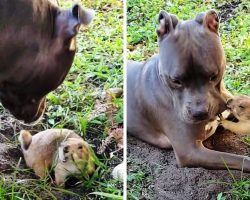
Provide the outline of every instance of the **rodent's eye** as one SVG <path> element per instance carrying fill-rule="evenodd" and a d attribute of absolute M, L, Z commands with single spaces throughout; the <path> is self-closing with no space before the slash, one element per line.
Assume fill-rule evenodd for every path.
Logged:
<path fill-rule="evenodd" d="M 245 107 L 243 105 L 239 105 L 239 108 L 244 109 Z"/>
<path fill-rule="evenodd" d="M 69 147 L 67 146 L 66 145 L 63 149 L 64 154 L 65 153 L 68 153 L 69 151 Z"/>
<path fill-rule="evenodd" d="M 169 76 L 170 83 L 171 83 L 173 87 L 178 88 L 182 87 L 182 83 L 179 79 L 175 78 L 170 78 Z"/>

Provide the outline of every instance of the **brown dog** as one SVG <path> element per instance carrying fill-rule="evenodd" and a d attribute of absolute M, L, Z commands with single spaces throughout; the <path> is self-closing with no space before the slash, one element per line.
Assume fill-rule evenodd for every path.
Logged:
<path fill-rule="evenodd" d="M 41 178 L 45 177 L 47 172 L 53 167 L 55 172 L 55 179 L 56 185 L 60 186 L 64 186 L 66 179 L 69 175 L 80 174 L 82 173 L 91 174 L 95 171 L 95 165 L 93 159 L 91 150 L 89 149 L 89 145 L 78 135 L 72 131 L 67 129 L 50 129 L 45 131 L 40 132 L 33 136 L 27 131 L 23 130 L 20 132 L 20 136 L 19 138 L 24 156 L 25 161 L 28 167 L 32 168 L 37 176 Z"/>
<path fill-rule="evenodd" d="M 223 84 L 222 79 L 226 64 L 223 48 L 220 41 L 219 32 L 219 19 L 217 14 L 213 9 L 205 13 L 198 14 L 194 20 L 182 21 L 178 20 L 176 16 L 161 11 L 159 15 L 159 28 L 157 31 L 160 49 L 159 54 L 154 56 L 143 63 L 137 62 L 129 62 L 127 69 L 127 126 L 128 132 L 134 136 L 160 148 L 166 148 L 174 150 L 178 165 L 182 167 L 202 167 L 216 169 L 226 169 L 225 162 L 230 169 L 235 169 L 242 170 L 242 164 L 245 171 L 250 171 L 250 157 L 215 151 L 205 148 L 203 142 L 207 137 L 205 128 L 206 124 L 216 119 L 216 116 L 221 113 L 226 109 L 226 100 L 230 97 Z"/>
<path fill-rule="evenodd" d="M 28 123 L 35 121 L 43 114 L 45 107 L 45 96 L 51 91 L 55 89 L 62 83 L 70 68 L 76 51 L 75 42 L 75 38 L 81 24 L 86 25 L 90 23 L 93 17 L 93 10 L 82 9 L 78 4 L 67 10 L 61 10 L 47 0 L 5 0 L 0 2 L 0 80 L 0 100 L 5 108 L 7 108 L 15 117 Z"/>

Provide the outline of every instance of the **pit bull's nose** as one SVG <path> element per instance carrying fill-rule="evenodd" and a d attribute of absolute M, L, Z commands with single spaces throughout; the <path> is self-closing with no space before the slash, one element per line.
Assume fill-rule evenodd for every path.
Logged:
<path fill-rule="evenodd" d="M 204 110 L 205 111 L 197 111 L 194 113 L 193 114 L 193 118 L 197 120 L 203 120 L 207 119 L 209 115 L 208 116 L 208 112 Z"/>

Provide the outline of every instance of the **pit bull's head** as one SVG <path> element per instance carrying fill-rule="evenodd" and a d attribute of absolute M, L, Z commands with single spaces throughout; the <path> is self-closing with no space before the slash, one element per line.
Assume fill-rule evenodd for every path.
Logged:
<path fill-rule="evenodd" d="M 46 0 L 10 0 L 0 2 L 0 60 L 0 99 L 4 107 L 8 109 L 15 117 L 28 123 L 35 121 L 43 114 L 45 107 L 45 98 L 48 93 L 56 88 L 61 84 L 68 72 L 72 64 L 76 48 L 75 37 L 81 24 L 85 25 L 90 23 L 93 17 L 93 10 L 82 9 L 78 4 L 67 10 L 62 10 L 57 7 Z"/>
<path fill-rule="evenodd" d="M 172 96 L 175 109 L 181 120 L 187 123 L 198 123 L 214 119 L 217 114 L 225 110 L 225 102 L 220 93 L 220 86 L 224 70 L 226 65 L 223 48 L 221 44 L 218 31 L 219 25 L 219 18 L 215 11 L 211 10 L 205 13 L 198 14 L 194 20 L 184 21 L 180 21 L 173 15 L 169 14 L 162 10 L 159 15 L 159 28 L 157 31 L 160 49 L 160 57 L 159 70 L 160 76 L 166 87 L 170 92 Z"/>

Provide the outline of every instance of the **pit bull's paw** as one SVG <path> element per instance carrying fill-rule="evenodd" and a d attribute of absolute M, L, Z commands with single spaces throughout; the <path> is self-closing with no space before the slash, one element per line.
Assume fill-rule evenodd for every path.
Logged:
<path fill-rule="evenodd" d="M 214 134 L 219 124 L 218 120 L 218 119 L 211 122 L 208 123 L 205 127 L 205 139 L 209 138 L 210 136 Z"/>

